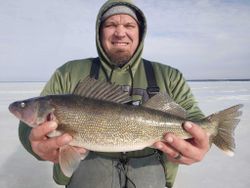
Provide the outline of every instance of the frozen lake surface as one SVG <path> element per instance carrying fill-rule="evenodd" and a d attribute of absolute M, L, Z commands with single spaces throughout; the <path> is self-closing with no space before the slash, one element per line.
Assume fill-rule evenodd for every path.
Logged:
<path fill-rule="evenodd" d="M 200 107 L 206 115 L 226 108 L 232 105 L 241 103 L 244 104 L 243 115 L 235 134 L 237 147 L 236 152 L 234 157 L 229 157 L 213 146 L 203 161 L 197 164 L 189 166 L 181 165 L 179 171 L 176 182 L 175 188 L 236 188 L 246 188 L 250 187 L 250 161 L 249 163 L 250 155 L 249 145 L 250 143 L 250 128 L 248 125 L 250 120 L 249 116 L 250 112 L 250 82 L 189 82 L 190 85 L 196 97 Z M 0 83 L 0 141 L 2 144 L 0 151 L 0 188 L 42 188 L 46 187 L 53 188 L 61 188 L 64 186 L 58 186 L 53 182 L 52 173 L 52 164 L 48 162 L 39 162 L 24 150 L 18 139 L 18 120 L 8 112 L 8 105 L 13 101 L 37 96 L 45 83 Z"/>

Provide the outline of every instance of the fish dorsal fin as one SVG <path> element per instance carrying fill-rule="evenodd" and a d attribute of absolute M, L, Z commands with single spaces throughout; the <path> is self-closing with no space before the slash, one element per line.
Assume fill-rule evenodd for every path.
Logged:
<path fill-rule="evenodd" d="M 108 101 L 112 102 L 119 103 L 123 104 L 131 101 L 131 97 L 130 97 L 128 92 L 125 92 L 122 88 L 122 86 L 114 84 L 111 84 L 105 81 L 103 81 L 97 80 L 88 76 L 83 80 L 80 81 L 77 85 L 73 93 L 73 94 L 86 97 L 89 98 L 100 100 Z"/>
<path fill-rule="evenodd" d="M 166 93 L 161 93 L 161 92 L 155 95 L 151 98 L 145 103 L 143 105 L 144 107 L 160 111 L 173 115 L 183 118 L 185 118 L 187 117 L 187 113 L 185 109 L 180 106 L 180 105 L 173 101 L 170 96 Z"/>

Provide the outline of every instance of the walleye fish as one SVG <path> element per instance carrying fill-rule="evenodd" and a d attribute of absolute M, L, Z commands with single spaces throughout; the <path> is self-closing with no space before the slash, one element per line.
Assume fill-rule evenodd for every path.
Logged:
<path fill-rule="evenodd" d="M 172 100 L 166 93 L 159 93 L 140 106 L 133 106 L 124 104 L 131 100 L 128 92 L 124 92 L 121 86 L 110 84 L 104 81 L 99 81 L 88 77 L 80 82 L 72 94 L 58 95 L 51 95 L 33 98 L 12 103 L 9 107 L 10 112 L 22 121 L 32 127 L 36 127 L 44 122 L 54 120 L 59 124 L 57 130 L 47 136 L 53 137 L 68 133 L 74 138 L 69 145 L 60 148 L 59 161 L 60 166 L 63 172 L 66 176 L 70 177 L 79 165 L 82 156 L 76 152 L 73 146 L 82 147 L 92 151 L 105 152 L 125 152 L 139 150 L 152 146 L 155 142 L 163 140 L 164 133 L 170 132 L 183 139 L 187 139 L 192 136 L 183 129 L 182 125 L 186 120 L 186 111 Z M 199 124 L 210 136 L 210 140 L 223 151 L 229 155 L 233 155 L 235 147 L 234 134 L 234 130 L 239 122 L 238 117 L 242 114 L 239 110 L 243 105 L 240 104 L 214 114 L 194 123 Z"/>

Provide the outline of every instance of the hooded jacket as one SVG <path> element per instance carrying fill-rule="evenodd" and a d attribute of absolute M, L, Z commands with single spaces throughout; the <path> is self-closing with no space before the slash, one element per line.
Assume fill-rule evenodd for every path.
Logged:
<path fill-rule="evenodd" d="M 96 25 L 96 45 L 99 58 L 102 67 L 99 72 L 99 79 L 103 80 L 107 79 L 120 85 L 127 85 L 136 88 L 147 89 L 147 81 L 142 58 L 142 54 L 147 27 L 146 19 L 142 11 L 129 0 L 108 0 L 101 8 L 97 16 Z M 111 7 L 115 5 L 125 5 L 130 7 L 135 11 L 140 23 L 140 43 L 132 58 L 122 67 L 116 66 L 112 63 L 104 51 L 100 41 L 100 28 L 102 23 L 101 18 L 104 13 Z M 197 120 L 204 117 L 202 113 L 198 107 L 193 95 L 191 92 L 189 87 L 182 75 L 178 70 L 166 65 L 161 64 L 156 62 L 152 62 L 156 78 L 156 80 L 161 92 L 167 92 L 173 100 L 182 106 L 188 113 L 188 118 L 191 120 Z M 92 63 L 95 58 L 90 58 L 86 59 L 76 60 L 68 62 L 57 69 L 45 86 L 41 94 L 41 95 L 58 94 L 65 94 L 72 93 L 78 82 L 89 75 Z M 19 137 L 21 142 L 28 151 L 38 159 L 41 159 L 32 150 L 29 140 L 29 136 L 31 128 L 20 121 L 19 130 Z M 167 171 L 166 178 L 167 186 L 172 187 L 176 176 L 178 165 L 171 163 L 165 157 L 165 166 Z M 66 185 L 71 179 L 63 175 L 58 164 L 54 164 L 54 171 L 53 175 L 54 179 L 58 184 Z M 132 95 L 133 100 L 141 100 L 142 97 L 138 95 Z"/>

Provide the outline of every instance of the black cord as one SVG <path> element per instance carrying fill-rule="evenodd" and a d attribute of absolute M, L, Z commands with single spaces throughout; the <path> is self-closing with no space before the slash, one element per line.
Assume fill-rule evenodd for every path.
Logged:
<path fill-rule="evenodd" d="M 136 186 L 134 182 L 129 178 L 127 172 L 128 174 L 128 159 L 126 157 L 122 157 L 118 162 L 116 166 L 116 167 L 118 171 L 119 176 L 119 180 L 121 188 L 128 188 L 128 182 L 130 182 L 134 188 L 136 188 Z M 126 176 L 125 177 L 125 181 L 123 184 L 122 179 L 122 175 Z"/>

